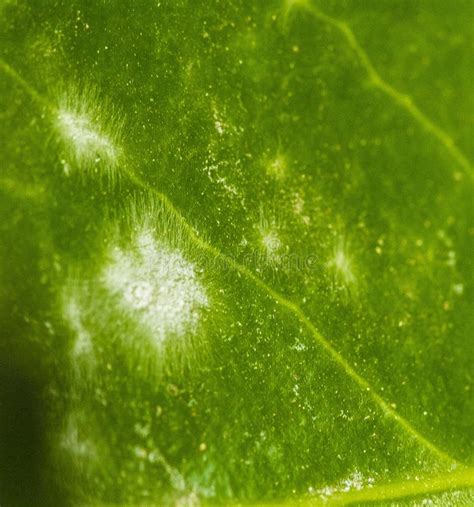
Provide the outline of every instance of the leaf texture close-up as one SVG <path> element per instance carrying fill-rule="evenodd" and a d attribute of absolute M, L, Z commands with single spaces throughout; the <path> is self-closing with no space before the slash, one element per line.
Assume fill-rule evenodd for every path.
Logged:
<path fill-rule="evenodd" d="M 474 348 L 473 91 L 474 5 L 472 0 L 209 0 L 0 0 L 0 506 L 133 506 L 279 505 L 474 506 Z"/>

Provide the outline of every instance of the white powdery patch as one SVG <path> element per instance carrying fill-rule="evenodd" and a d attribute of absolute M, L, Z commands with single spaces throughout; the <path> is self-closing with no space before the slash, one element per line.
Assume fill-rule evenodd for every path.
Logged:
<path fill-rule="evenodd" d="M 281 250 L 282 246 L 281 240 L 279 238 L 276 230 L 265 230 L 261 232 L 262 236 L 261 237 L 261 241 L 264 248 L 266 252 L 269 257 L 273 258 L 279 254 L 277 253 Z"/>
<path fill-rule="evenodd" d="M 255 226 L 255 228 L 258 232 L 258 241 L 260 250 L 263 254 L 263 259 L 261 259 L 265 264 L 276 267 L 282 261 L 282 256 L 285 252 L 285 246 L 280 236 L 280 225 L 276 218 L 272 215 L 268 216 L 261 208 L 260 213 L 259 221 Z"/>
<path fill-rule="evenodd" d="M 279 153 L 276 157 L 269 161 L 266 165 L 266 170 L 267 174 L 273 178 L 278 180 L 282 180 L 285 176 L 288 168 L 287 160 L 283 154 Z"/>
<path fill-rule="evenodd" d="M 81 308 L 76 298 L 72 295 L 65 291 L 62 304 L 63 308 L 63 315 L 68 323 L 75 336 L 75 340 L 72 351 L 72 355 L 73 359 L 89 357 L 93 356 L 93 348 L 91 336 L 84 326 L 82 321 Z"/>
<path fill-rule="evenodd" d="M 117 149 L 110 138 L 99 130 L 87 116 L 66 110 L 59 110 L 57 117 L 58 127 L 64 139 L 70 146 L 73 150 L 77 161 L 79 162 L 84 161 L 90 163 L 97 163 L 102 160 L 109 162 L 115 162 L 117 157 Z"/>
<path fill-rule="evenodd" d="M 77 457 L 82 458 L 96 458 L 96 451 L 95 447 L 91 441 L 85 438 L 81 434 L 78 421 L 75 416 L 70 415 L 68 419 L 67 426 L 61 437 L 60 442 L 60 446 Z"/>
<path fill-rule="evenodd" d="M 334 494 L 345 493 L 351 491 L 357 491 L 366 487 L 369 488 L 373 487 L 376 480 L 372 477 L 365 478 L 360 471 L 354 470 L 349 476 L 343 479 L 333 486 L 329 486 L 316 490 L 310 487 L 310 493 L 318 495 L 323 502 L 328 501 Z"/>
<path fill-rule="evenodd" d="M 74 169 L 80 174 L 89 173 L 103 175 L 110 177 L 115 176 L 121 153 L 120 142 L 123 120 L 116 109 L 93 88 L 85 86 L 80 92 L 71 88 L 61 95 L 54 120 L 56 130 L 58 138 L 63 147 L 64 155 L 62 162 L 66 176 Z"/>
<path fill-rule="evenodd" d="M 208 306 L 208 299 L 204 289 L 197 278 L 194 266 L 183 257 L 181 253 L 157 242 L 150 231 L 144 230 L 136 237 L 134 248 L 125 250 L 117 247 L 112 250 L 110 262 L 103 272 L 103 280 L 108 290 L 119 299 L 121 306 L 152 334 L 155 344 L 159 346 L 170 336 L 181 336 L 196 329 L 202 309 Z"/>
<path fill-rule="evenodd" d="M 349 289 L 356 284 L 357 280 L 354 271 L 353 263 L 344 241 L 340 240 L 336 246 L 332 257 L 327 264 L 327 267 L 333 271 L 337 284 L 342 287 Z"/>
<path fill-rule="evenodd" d="M 341 276 L 345 283 L 353 283 L 355 280 L 350 259 L 347 254 L 342 248 L 338 248 L 335 253 L 332 263 L 334 267 L 338 272 Z"/>

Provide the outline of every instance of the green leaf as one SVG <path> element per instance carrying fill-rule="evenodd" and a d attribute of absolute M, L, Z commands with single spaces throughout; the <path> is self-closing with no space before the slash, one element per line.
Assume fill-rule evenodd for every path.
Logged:
<path fill-rule="evenodd" d="M 327 505 L 468 505 L 474 503 L 473 391 L 473 236 L 472 43 L 471 2 L 319 1 L 213 2 L 139 0 L 132 2 L 5 1 L 0 4 L 2 132 L 0 290 L 2 323 L 0 405 L 0 494 L 2 505 L 131 504 L 190 506 L 229 503 Z"/>

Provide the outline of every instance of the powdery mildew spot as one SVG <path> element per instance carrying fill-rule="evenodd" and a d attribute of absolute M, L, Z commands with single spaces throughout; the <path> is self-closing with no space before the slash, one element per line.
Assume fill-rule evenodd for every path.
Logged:
<path fill-rule="evenodd" d="M 58 136 L 64 150 L 63 165 L 66 176 L 75 170 L 82 174 L 88 172 L 98 173 L 114 178 L 120 158 L 120 139 L 123 122 L 112 106 L 105 100 L 101 99 L 94 90 L 86 88 L 80 93 L 71 91 L 63 95 L 56 112 L 55 125 Z"/>
<path fill-rule="evenodd" d="M 280 180 L 284 178 L 287 171 L 288 166 L 286 158 L 283 154 L 279 154 L 275 157 L 266 164 L 266 171 L 268 175 L 277 180 Z"/>
<path fill-rule="evenodd" d="M 109 358 L 103 353 L 112 354 L 126 350 L 127 360 L 139 366 L 141 372 L 160 378 L 165 369 L 180 374 L 185 370 L 190 373 L 205 358 L 208 351 L 207 335 L 202 334 L 207 318 L 207 309 L 210 305 L 209 288 L 204 285 L 196 265 L 188 260 L 194 249 L 186 240 L 181 224 L 147 194 L 143 199 L 134 200 L 124 209 L 120 210 L 120 218 L 111 220 L 104 236 L 105 249 L 86 265 L 71 266 L 60 295 L 62 314 L 74 337 L 71 355 L 78 382 L 87 381 L 97 368 L 109 368 Z"/>
<path fill-rule="evenodd" d="M 117 156 L 117 151 L 110 138 L 100 132 L 90 119 L 85 116 L 78 115 L 73 112 L 65 110 L 60 110 L 57 117 L 59 127 L 64 137 L 72 145 L 78 160 L 84 160 L 92 157 L 95 162 L 98 156 L 110 162 L 115 160 Z"/>
<path fill-rule="evenodd" d="M 261 242 L 265 250 L 270 257 L 277 255 L 282 246 L 281 240 L 280 240 L 276 231 L 270 229 L 261 231 L 262 236 L 261 237 Z"/>
<path fill-rule="evenodd" d="M 68 293 L 70 291 L 65 291 L 63 295 L 62 308 L 64 318 L 68 323 L 75 336 L 75 339 L 71 353 L 74 360 L 81 358 L 91 357 L 93 353 L 93 346 L 90 334 L 84 326 L 82 320 L 82 312 L 81 307 L 77 299 L 73 295 Z"/>
<path fill-rule="evenodd" d="M 110 254 L 110 261 L 103 271 L 102 279 L 108 290 L 118 299 L 120 304 L 132 317 L 149 331 L 155 344 L 158 348 L 170 337 L 182 336 L 188 332 L 195 332 L 199 319 L 201 310 L 209 305 L 205 290 L 199 281 L 193 264 L 186 260 L 178 250 L 173 250 L 166 246 L 157 242 L 150 230 L 144 229 L 137 235 L 131 248 L 126 250 L 118 247 L 113 248 Z"/>
<path fill-rule="evenodd" d="M 361 490 L 365 487 L 372 487 L 376 480 L 372 477 L 364 477 L 360 471 L 354 470 L 349 476 L 341 480 L 336 484 L 332 486 L 327 486 L 316 491 L 311 488 L 310 492 L 319 496 L 321 500 L 325 501 L 329 500 L 332 495 L 344 492 L 355 491 Z"/>
<path fill-rule="evenodd" d="M 260 212 L 260 218 L 256 228 L 258 232 L 258 239 L 260 250 L 263 255 L 263 260 L 265 264 L 277 266 L 280 263 L 282 254 L 284 253 L 284 244 L 280 237 L 279 231 L 280 227 L 277 221 L 273 216 L 269 219 L 264 213 L 262 209 Z"/>
<path fill-rule="evenodd" d="M 97 449 L 91 440 L 87 436 L 87 427 L 84 415 L 80 414 L 71 413 L 67 420 L 67 425 L 60 438 L 60 446 L 76 458 L 81 459 L 97 459 Z"/>
<path fill-rule="evenodd" d="M 291 205 L 291 210 L 293 214 L 299 218 L 304 225 L 308 226 L 311 222 L 309 215 L 305 214 L 305 201 L 300 193 L 297 192 L 293 194 Z"/>
<path fill-rule="evenodd" d="M 344 241 L 340 240 L 335 247 L 332 257 L 327 264 L 327 266 L 333 273 L 338 286 L 348 289 L 355 285 L 357 281 L 354 271 L 354 266 L 346 245 Z"/>

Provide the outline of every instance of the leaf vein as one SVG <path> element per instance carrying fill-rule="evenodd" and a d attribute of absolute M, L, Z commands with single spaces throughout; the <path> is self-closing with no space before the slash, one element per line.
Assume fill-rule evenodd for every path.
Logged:
<path fill-rule="evenodd" d="M 398 90 L 382 78 L 375 68 L 366 51 L 360 44 L 350 26 L 345 22 L 332 17 L 318 9 L 314 4 L 305 1 L 300 3 L 304 8 L 319 20 L 337 29 L 344 37 L 349 45 L 357 56 L 360 62 L 365 69 L 371 84 L 393 100 L 397 104 L 402 108 L 427 132 L 440 142 L 444 148 L 471 179 L 474 178 L 474 169 L 466 156 L 455 143 L 451 136 L 440 127 L 433 122 L 415 103 L 409 95 Z"/>

